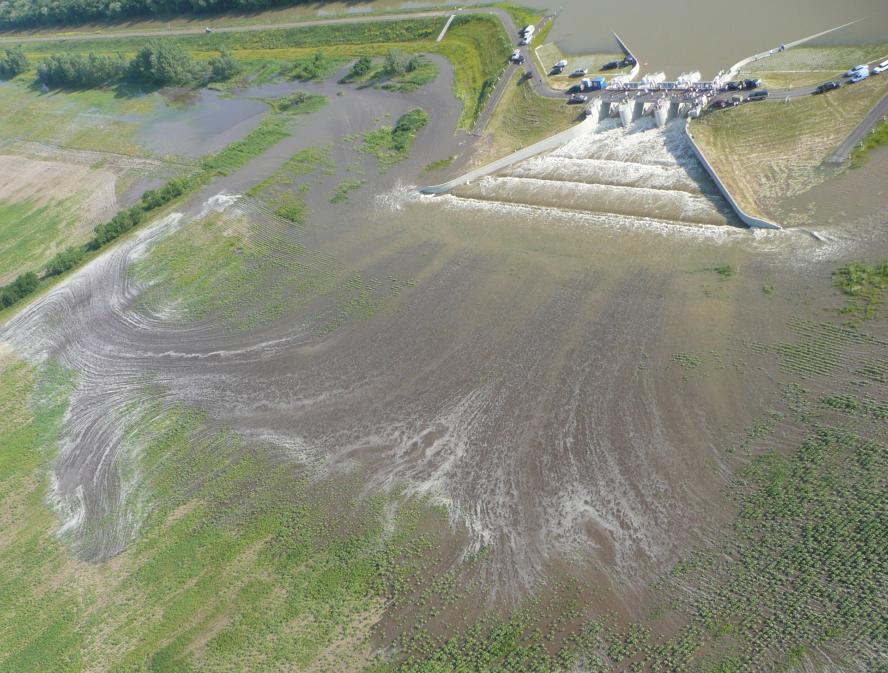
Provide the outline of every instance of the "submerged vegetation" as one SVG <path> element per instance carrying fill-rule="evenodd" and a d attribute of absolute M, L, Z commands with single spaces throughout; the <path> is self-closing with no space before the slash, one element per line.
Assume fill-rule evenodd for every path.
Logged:
<path fill-rule="evenodd" d="M 363 145 L 359 148 L 362 152 L 374 155 L 377 159 L 380 167 L 384 170 L 394 165 L 408 156 L 417 133 L 427 125 L 429 118 L 428 113 L 419 107 L 399 117 L 393 128 L 381 128 L 365 133 Z"/>
<path fill-rule="evenodd" d="M 888 291 L 888 260 L 872 265 L 861 262 L 853 262 L 843 266 L 836 271 L 834 275 L 835 283 L 849 299 L 847 305 L 842 309 L 842 313 L 850 315 L 854 318 L 863 320 L 876 317 L 885 300 L 885 296 Z"/>
<path fill-rule="evenodd" d="M 888 120 L 882 119 L 876 126 L 863 140 L 861 144 L 854 149 L 851 158 L 851 163 L 852 167 L 862 167 L 868 160 L 872 151 L 878 148 L 888 145 Z"/>

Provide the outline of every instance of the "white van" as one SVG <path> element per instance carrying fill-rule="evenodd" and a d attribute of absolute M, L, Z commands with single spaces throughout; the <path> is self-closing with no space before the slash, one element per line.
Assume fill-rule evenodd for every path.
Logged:
<path fill-rule="evenodd" d="M 850 79 L 850 83 L 856 83 L 868 78 L 870 74 L 868 69 L 859 71 Z"/>
<path fill-rule="evenodd" d="M 888 60 L 885 60 L 873 68 L 872 71 L 873 74 L 878 74 L 888 70 Z"/>

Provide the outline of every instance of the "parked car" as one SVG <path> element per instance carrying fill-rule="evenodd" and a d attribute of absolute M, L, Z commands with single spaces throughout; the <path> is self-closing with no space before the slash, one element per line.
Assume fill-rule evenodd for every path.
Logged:
<path fill-rule="evenodd" d="M 574 104 L 585 103 L 589 98 L 585 95 L 580 94 L 576 93 L 570 96 L 568 100 L 568 104 Z"/>
<path fill-rule="evenodd" d="M 849 81 L 851 83 L 856 83 L 868 78 L 870 75 L 868 68 L 867 70 L 861 70 L 851 77 Z"/>
<path fill-rule="evenodd" d="M 742 103 L 743 99 L 741 95 L 736 95 L 731 97 L 731 102 L 732 106 L 736 106 Z"/>
<path fill-rule="evenodd" d="M 205 33 L 210 34 L 214 32 L 214 30 L 210 27 L 206 27 L 205 29 Z"/>
<path fill-rule="evenodd" d="M 585 68 L 577 68 L 571 72 L 570 77 L 584 77 L 587 73 L 587 69 Z"/>
<path fill-rule="evenodd" d="M 729 91 L 735 91 L 743 89 L 743 83 L 738 81 L 730 81 L 725 85 L 725 89 Z"/>
<path fill-rule="evenodd" d="M 572 86 L 567 90 L 568 95 L 569 94 L 574 94 L 582 92 L 584 88 L 582 84 L 576 84 Z"/>
<path fill-rule="evenodd" d="M 872 69 L 871 74 L 879 74 L 888 70 L 888 60 L 885 60 L 877 65 Z"/>
<path fill-rule="evenodd" d="M 821 94 L 834 89 L 840 88 L 840 83 L 836 81 L 830 81 L 817 86 L 814 92 L 816 94 Z"/>
<path fill-rule="evenodd" d="M 517 49 L 512 52 L 510 59 L 510 61 L 515 62 L 519 62 L 520 57 L 521 59 L 521 54 L 520 50 Z"/>
<path fill-rule="evenodd" d="M 561 74 L 568 65 L 568 60 L 560 60 L 553 66 L 551 72 L 554 74 Z"/>
<path fill-rule="evenodd" d="M 628 55 L 622 60 L 621 64 L 623 67 L 636 65 L 637 61 L 636 60 L 633 56 Z"/>
<path fill-rule="evenodd" d="M 756 89 L 761 86 L 763 80 L 756 78 L 750 78 L 752 79 L 747 79 L 743 81 L 743 87 L 746 89 Z"/>
<path fill-rule="evenodd" d="M 844 76 L 847 77 L 854 77 L 858 72 L 863 71 L 867 71 L 867 73 L 869 69 L 867 64 L 862 64 L 853 67 L 846 72 Z"/>
<path fill-rule="evenodd" d="M 732 107 L 732 103 L 728 100 L 724 99 L 719 99 L 712 102 L 711 107 L 715 109 L 722 109 Z"/>
<path fill-rule="evenodd" d="M 752 93 L 748 98 L 749 101 L 755 101 L 764 100 L 768 98 L 769 94 L 768 90 L 757 90 Z"/>
<path fill-rule="evenodd" d="M 613 61 L 606 63 L 602 66 L 602 70 L 607 71 L 605 70 L 610 70 L 619 68 L 621 64 L 620 61 Z"/>

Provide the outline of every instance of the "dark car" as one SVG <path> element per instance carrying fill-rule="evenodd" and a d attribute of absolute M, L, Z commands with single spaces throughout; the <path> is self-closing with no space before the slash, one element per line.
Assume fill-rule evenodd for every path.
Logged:
<path fill-rule="evenodd" d="M 747 79 L 743 81 L 744 89 L 757 89 L 762 84 L 762 80 L 757 78 L 753 79 Z"/>
<path fill-rule="evenodd" d="M 584 103 L 588 100 L 587 96 L 580 94 L 572 94 L 568 100 L 568 104 L 575 104 Z"/>
<path fill-rule="evenodd" d="M 583 91 L 583 88 L 581 84 L 577 84 L 572 86 L 567 90 L 568 95 L 569 94 L 574 94 L 579 93 Z"/>
<path fill-rule="evenodd" d="M 612 61 L 603 65 L 601 69 L 604 71 L 609 70 L 618 69 L 621 65 L 621 61 Z"/>
<path fill-rule="evenodd" d="M 768 90 L 758 90 L 749 95 L 748 100 L 753 101 L 763 100 L 768 98 L 769 94 Z"/>
<path fill-rule="evenodd" d="M 836 81 L 832 81 L 821 84 L 815 90 L 814 94 L 819 94 L 824 93 L 828 91 L 840 88 L 840 83 Z"/>
<path fill-rule="evenodd" d="M 731 81 L 726 84 L 725 89 L 731 91 L 742 90 L 743 86 L 742 82 L 735 81 Z"/>
<path fill-rule="evenodd" d="M 711 105 L 712 108 L 717 109 L 722 109 L 734 106 L 730 101 L 721 99 L 714 101 Z"/>
<path fill-rule="evenodd" d="M 743 101 L 742 97 L 738 95 L 736 95 L 731 97 L 731 105 L 734 106 L 741 104 Z"/>

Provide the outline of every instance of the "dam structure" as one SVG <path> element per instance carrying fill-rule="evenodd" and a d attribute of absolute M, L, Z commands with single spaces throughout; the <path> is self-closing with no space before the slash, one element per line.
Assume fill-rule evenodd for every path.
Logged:
<path fill-rule="evenodd" d="M 567 129 L 504 157 L 440 184 L 419 188 L 420 193 L 427 195 L 445 194 L 485 177 L 499 173 L 517 164 L 546 153 L 551 153 L 579 138 L 586 138 L 592 143 L 600 129 L 608 129 L 607 118 L 617 118 L 624 129 L 630 131 L 639 123 L 651 127 L 648 117 L 652 117 L 657 128 L 664 129 L 673 120 L 681 125 L 683 138 L 692 154 L 741 222 L 749 228 L 782 229 L 779 224 L 748 213 L 737 200 L 693 137 L 691 120 L 699 116 L 707 104 L 725 95 L 725 84 L 734 77 L 747 65 L 856 23 L 850 22 L 748 57 L 721 71 L 711 80 L 703 80 L 699 72 L 684 73 L 673 81 L 667 81 L 664 73 L 652 73 L 637 81 L 641 63 L 622 39 L 614 32 L 614 39 L 632 67 L 630 72 L 613 78 L 604 89 L 588 92 L 590 101 L 585 110 L 585 119 Z M 565 93 L 549 87 L 535 70 L 536 66 L 531 58 L 530 68 L 531 80 L 539 93 L 549 98 L 561 97 Z M 808 95 L 815 90 L 813 86 L 786 92 L 772 92 L 775 97 Z"/>

